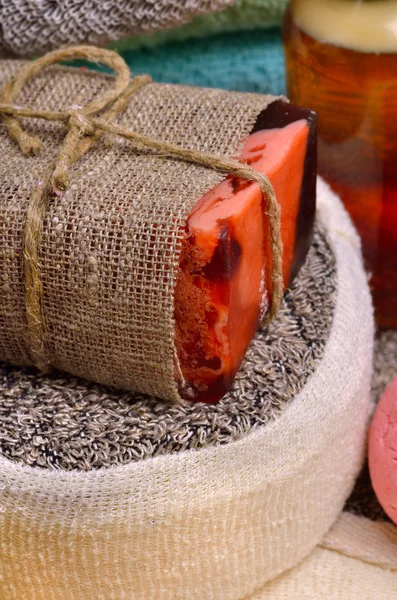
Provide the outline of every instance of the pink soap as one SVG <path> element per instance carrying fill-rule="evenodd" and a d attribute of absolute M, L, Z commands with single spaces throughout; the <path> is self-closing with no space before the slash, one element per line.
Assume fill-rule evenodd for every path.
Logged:
<path fill-rule="evenodd" d="M 371 425 L 369 435 L 369 467 L 373 487 L 380 503 L 389 517 L 397 524 L 397 376 L 385 391 L 381 398 Z"/>

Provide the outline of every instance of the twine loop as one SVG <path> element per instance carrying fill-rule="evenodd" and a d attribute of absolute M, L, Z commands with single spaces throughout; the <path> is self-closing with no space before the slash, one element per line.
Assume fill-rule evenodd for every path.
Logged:
<path fill-rule="evenodd" d="M 220 157 L 207 153 L 186 149 L 166 141 L 154 139 L 117 124 L 115 120 L 126 107 L 132 94 L 152 80 L 148 75 L 137 76 L 131 81 L 129 68 L 121 56 L 112 51 L 89 46 L 79 46 L 50 52 L 38 60 L 27 64 L 17 74 L 11 82 L 5 85 L 0 95 L 0 114 L 9 134 L 27 156 L 37 154 L 43 147 L 40 138 L 24 131 L 19 118 L 41 119 L 63 123 L 67 131 L 57 156 L 33 191 L 28 207 L 23 243 L 25 275 L 26 310 L 28 333 L 28 344 L 32 360 L 37 367 L 46 372 L 50 367 L 49 352 L 45 342 L 45 321 L 42 309 L 42 284 L 40 272 L 39 255 L 43 221 L 47 205 L 53 197 L 62 195 L 69 188 L 69 171 L 76 164 L 104 133 L 110 133 L 134 143 L 137 147 L 160 151 L 171 158 L 177 158 L 258 183 L 267 201 L 267 215 L 269 219 L 270 239 L 272 251 L 272 277 L 273 283 L 270 312 L 265 321 L 270 321 L 278 311 L 283 294 L 282 257 L 282 244 L 280 228 L 280 208 L 269 179 L 249 166 L 227 157 Z M 16 104 L 16 99 L 27 82 L 45 68 L 58 62 L 73 59 L 84 59 L 110 67 L 116 74 L 112 87 L 90 101 L 86 106 L 72 105 L 66 110 L 59 112 L 22 107 Z"/>
<path fill-rule="evenodd" d="M 95 131 L 94 126 L 90 123 L 87 120 L 82 112 L 77 110 L 69 113 L 69 118 L 68 122 L 70 129 L 75 128 L 79 134 L 80 137 L 93 135 Z"/>

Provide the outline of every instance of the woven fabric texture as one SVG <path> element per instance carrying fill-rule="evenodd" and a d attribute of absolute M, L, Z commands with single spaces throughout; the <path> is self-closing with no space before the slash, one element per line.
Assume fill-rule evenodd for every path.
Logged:
<path fill-rule="evenodd" d="M 0 521 L 1 593 L 3 600 L 48 600 L 90 600 L 94 597 L 106 600 L 200 600 L 240 600 L 262 588 L 266 582 L 296 565 L 318 544 L 341 510 L 361 467 L 370 405 L 370 382 L 372 365 L 373 321 L 372 307 L 357 236 L 345 211 L 326 185 L 319 181 L 318 219 L 327 232 L 327 238 L 336 258 L 337 294 L 333 323 L 323 357 L 314 373 L 287 408 L 272 422 L 238 441 L 197 451 L 187 451 L 107 469 L 69 472 L 27 467 L 0 457 Z"/>
<path fill-rule="evenodd" d="M 149 35 L 138 35 L 112 44 L 113 48 L 121 51 L 135 49 L 143 47 L 151 47 L 174 41 L 181 41 L 188 40 L 231 32 L 239 34 L 244 31 L 263 30 L 280 24 L 288 0 L 237 0 L 235 4 L 218 13 L 209 15 L 198 15 L 190 22 L 170 30 L 155 32 Z M 235 35 L 235 40 L 239 37 Z"/>
<path fill-rule="evenodd" d="M 344 512 L 335 524 L 325 536 L 321 543 L 323 547 L 333 550 L 339 550 L 353 558 L 359 559 L 365 562 L 374 564 L 385 569 L 394 569 L 397 573 L 397 527 L 391 523 L 385 523 L 373 522 L 372 520 L 352 515 Z"/>
<path fill-rule="evenodd" d="M 0 0 L 0 48 L 4 47 L 9 52 L 23 57 L 41 53 L 67 45 L 86 43 L 103 45 L 110 41 L 141 33 L 146 33 L 160 29 L 165 29 L 179 25 L 188 21 L 198 14 L 216 12 L 233 3 L 234 0 L 111 0 L 105 2 L 98 0 L 55 2 L 48 0 L 33 2 L 28 0 Z"/>
<path fill-rule="evenodd" d="M 186 219 L 196 202 L 224 177 L 219 172 L 154 152 L 140 151 L 118 138 L 110 144 L 103 140 L 70 170 L 71 184 L 67 192 L 49 202 L 40 243 L 40 273 L 43 290 L 42 309 L 46 335 L 45 346 L 54 367 L 91 380 L 180 402 L 174 382 L 174 366 L 177 360 L 174 342 L 174 291 Z M 136 91 L 119 122 L 148 136 L 219 156 L 233 156 L 254 125 L 259 114 L 275 98 L 251 94 L 231 93 L 226 91 L 150 83 Z M 28 125 L 44 142 L 45 150 L 33 158 L 26 158 L 3 128 L 0 132 L 0 144 L 7 161 L 1 162 L 0 223 L 0 271 L 1 275 L 0 318 L 2 333 L 0 340 L 0 359 L 15 364 L 30 365 L 24 295 L 22 238 L 30 195 L 53 159 L 64 134 L 56 123 L 36 123 Z M 41 73 L 22 91 L 20 104 L 54 110 L 89 101 L 113 80 L 92 72 L 83 73 L 73 69 L 56 68 Z M 21 66 L 13 61 L 4 61 L 0 66 L 1 85 Z"/>
<path fill-rule="evenodd" d="M 276 419 L 305 385 L 323 355 L 332 324 L 336 298 L 336 281 L 335 258 L 323 234 L 317 226 L 308 257 L 292 287 L 286 294 L 278 315 L 268 327 L 261 329 L 253 340 L 231 390 L 219 403 L 213 405 L 185 402 L 171 405 L 149 397 L 99 386 L 65 374 L 39 375 L 36 371 L 0 364 L 0 451 L 5 457 L 28 465 L 52 468 L 89 470 L 94 468 L 114 466 L 151 457 L 232 442 Z"/>
<path fill-rule="evenodd" d="M 396 596 L 397 582 L 397 528 L 390 524 L 375 524 L 368 520 L 343 513 L 335 525 L 309 557 L 298 566 L 265 585 L 261 591 L 250 596 L 248 600 L 394 600 Z"/>

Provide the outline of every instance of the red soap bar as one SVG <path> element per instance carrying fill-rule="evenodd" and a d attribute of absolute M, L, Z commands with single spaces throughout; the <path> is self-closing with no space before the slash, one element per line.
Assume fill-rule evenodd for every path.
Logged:
<path fill-rule="evenodd" d="M 270 306 L 272 286 L 271 273 L 271 252 L 265 200 L 258 184 L 230 176 L 202 197 L 189 215 L 181 256 L 175 296 L 175 341 L 184 384 L 180 373 L 175 375 L 181 396 L 195 401 L 216 402 L 228 391 L 250 343 Z M 303 262 L 309 248 L 315 209 L 315 162 L 316 158 L 315 137 L 316 118 L 312 112 L 278 101 L 271 104 L 262 114 L 256 126 L 261 128 L 249 136 L 243 146 L 240 160 L 269 177 L 281 208 L 281 231 L 283 242 L 283 274 L 286 288 Z"/>

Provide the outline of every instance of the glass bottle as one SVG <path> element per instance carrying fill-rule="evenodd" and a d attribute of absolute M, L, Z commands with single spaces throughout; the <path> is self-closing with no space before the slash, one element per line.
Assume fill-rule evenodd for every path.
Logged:
<path fill-rule="evenodd" d="M 319 172 L 341 196 L 355 223 L 362 238 L 364 254 L 371 281 L 378 325 L 382 327 L 397 327 L 397 0 L 292 0 L 285 16 L 283 34 L 286 62 L 288 94 L 292 102 L 309 107 L 317 112 L 319 119 Z"/>

